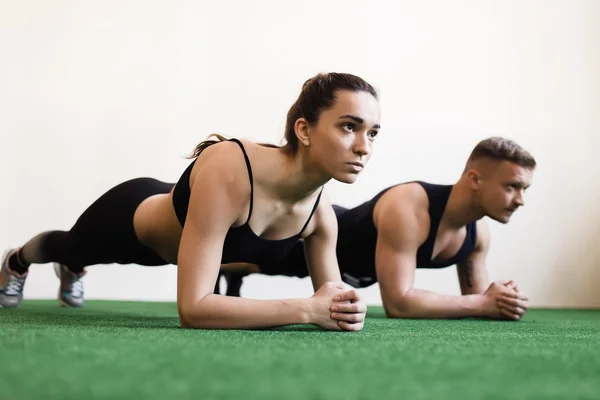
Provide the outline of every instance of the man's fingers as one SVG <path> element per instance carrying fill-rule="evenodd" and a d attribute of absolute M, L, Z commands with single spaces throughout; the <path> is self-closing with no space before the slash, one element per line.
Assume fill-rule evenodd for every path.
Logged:
<path fill-rule="evenodd" d="M 500 294 L 499 295 L 499 296 L 503 296 L 509 298 L 519 299 L 520 300 L 527 301 L 529 300 L 527 296 L 524 294 L 520 292 L 504 292 Z"/>
<path fill-rule="evenodd" d="M 510 297 L 502 295 L 500 295 L 496 297 L 497 302 L 498 301 L 512 306 L 528 309 L 528 304 L 526 300 L 522 300 L 518 298 Z"/>
<path fill-rule="evenodd" d="M 348 322 L 355 323 L 363 322 L 365 318 L 365 314 L 363 313 L 331 313 L 331 318 L 338 321 L 344 321 Z"/>
<path fill-rule="evenodd" d="M 501 308 L 500 307 L 499 311 L 501 314 L 512 320 L 518 320 L 522 317 L 520 315 L 516 314 L 513 313 L 505 309 Z"/>
<path fill-rule="evenodd" d="M 520 292 L 519 291 L 518 285 L 514 281 L 510 280 L 506 285 L 508 287 L 512 289 L 516 292 Z"/>
<path fill-rule="evenodd" d="M 364 323 L 365 322 L 355 323 L 350 323 L 343 321 L 339 321 L 337 325 L 346 331 L 359 331 L 363 329 Z"/>
<path fill-rule="evenodd" d="M 351 313 L 364 313 L 367 311 L 367 307 L 364 303 L 360 302 L 356 302 L 358 303 L 346 303 L 333 305 L 330 309 L 330 311 L 334 312 Z"/>
<path fill-rule="evenodd" d="M 523 316 L 525 313 L 527 309 L 525 308 L 520 307 L 507 304 L 502 302 L 498 302 L 498 305 L 499 309 L 503 309 L 508 311 L 516 315 Z"/>

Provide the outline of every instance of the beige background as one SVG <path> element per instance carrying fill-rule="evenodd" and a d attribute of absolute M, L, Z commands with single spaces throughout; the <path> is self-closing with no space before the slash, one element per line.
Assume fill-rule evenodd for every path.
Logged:
<path fill-rule="evenodd" d="M 356 73 L 380 88 L 383 128 L 370 164 L 355 185 L 328 184 L 328 190 L 333 202 L 354 207 L 391 184 L 414 179 L 447 184 L 456 180 L 473 145 L 489 135 L 506 135 L 530 150 L 540 163 L 524 207 L 507 226 L 490 221 L 492 240 L 489 265 L 491 279 L 515 279 L 530 296 L 533 306 L 576 307 L 600 306 L 599 273 L 600 186 L 597 150 L 600 143 L 600 2 L 592 1 L 274 1 L 82 1 L 7 0 L 0 2 L 0 181 L 0 247 L 17 246 L 41 230 L 68 229 L 89 204 L 111 187 L 132 177 L 147 176 L 174 182 L 189 162 L 181 157 L 212 131 L 274 143 L 281 137 L 287 110 L 295 99 L 303 81 L 317 72 L 338 71 Z M 153 268 L 113 265 L 91 267 L 85 281 L 86 298 L 175 300 L 175 266 Z M 247 279 L 242 293 L 247 297 L 268 298 L 311 295 L 309 280 L 258 276 Z M 55 297 L 58 282 L 49 266 L 33 266 L 25 291 L 26 299 Z M 459 293 L 454 266 L 442 271 L 418 271 L 417 286 L 446 293 Z M 369 304 L 380 304 L 377 285 L 363 291 Z"/>

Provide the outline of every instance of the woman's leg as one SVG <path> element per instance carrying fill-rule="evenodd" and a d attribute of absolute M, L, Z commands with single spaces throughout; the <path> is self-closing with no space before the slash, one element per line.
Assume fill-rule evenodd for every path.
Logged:
<path fill-rule="evenodd" d="M 89 265 L 115 263 L 125 264 L 132 263 L 144 265 L 163 265 L 167 263 L 138 240 L 133 227 L 133 217 L 138 205 L 145 199 L 155 194 L 168 193 L 174 185 L 149 178 L 141 178 L 128 181 L 115 187 L 103 195 L 84 212 L 70 231 L 50 231 L 39 234 L 25 244 L 21 249 L 8 251 L 2 261 L 2 269 L 0 273 L 0 305 L 7 307 L 17 307 L 22 299 L 22 293 L 29 266 L 34 263 L 54 262 L 56 271 L 61 281 L 61 287 L 59 291 L 59 301 L 66 306 L 83 306 L 83 290 L 81 279 L 85 273 L 84 268 Z"/>

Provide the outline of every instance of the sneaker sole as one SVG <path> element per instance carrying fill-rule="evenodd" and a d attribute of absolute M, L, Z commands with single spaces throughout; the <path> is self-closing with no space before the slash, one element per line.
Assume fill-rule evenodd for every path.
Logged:
<path fill-rule="evenodd" d="M 62 307 L 71 308 L 79 308 L 83 307 L 83 304 L 79 305 L 74 305 L 70 303 L 67 302 L 61 298 L 61 289 L 59 285 L 59 290 L 58 292 L 57 299 L 60 304 Z M 53 263 L 54 270 L 56 275 L 59 279 L 60 281 L 60 264 L 58 263 Z"/>
<path fill-rule="evenodd" d="M 58 301 L 62 307 L 69 308 L 79 308 L 83 307 L 83 303 L 82 305 L 74 305 L 65 301 L 60 297 L 60 292 L 59 294 Z"/>

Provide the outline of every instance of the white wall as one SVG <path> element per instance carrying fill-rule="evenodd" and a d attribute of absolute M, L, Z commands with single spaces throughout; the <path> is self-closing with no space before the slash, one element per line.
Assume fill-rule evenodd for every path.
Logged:
<path fill-rule="evenodd" d="M 0 199 L 0 247 L 19 245 L 41 230 L 68 229 L 90 203 L 112 186 L 132 177 L 147 176 L 175 182 L 189 161 L 181 158 L 211 131 L 276 143 L 281 137 L 287 110 L 296 97 L 303 81 L 317 72 L 336 71 L 356 73 L 380 88 L 383 128 L 371 163 L 355 185 L 329 184 L 332 201 L 353 207 L 391 184 L 412 179 L 451 184 L 458 177 L 471 148 L 481 139 L 494 134 L 510 137 L 529 149 L 540 163 L 525 206 L 506 227 L 490 221 L 493 238 L 489 262 L 491 279 L 516 279 L 535 306 L 600 307 L 600 245 L 600 186 L 596 153 L 600 143 L 600 3 L 595 1 L 316 1 L 76 1 L 10 0 L 0 2 L 0 173 L 2 188 Z M 175 267 L 109 266 L 91 267 L 85 282 L 87 298 L 175 300 Z M 262 298 L 310 295 L 311 287 L 307 280 L 255 276 L 246 279 L 243 295 Z M 33 266 L 25 291 L 26 298 L 55 297 L 58 282 L 49 266 Z M 459 293 L 454 267 L 441 271 L 418 271 L 417 286 L 447 293 Z M 376 286 L 363 291 L 369 304 L 381 304 Z"/>

